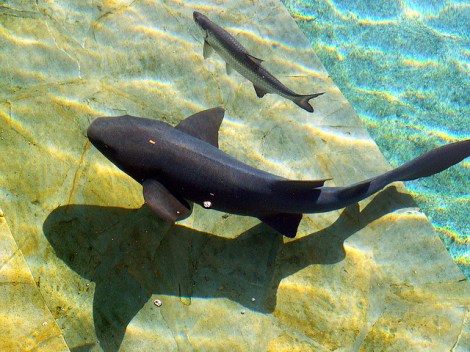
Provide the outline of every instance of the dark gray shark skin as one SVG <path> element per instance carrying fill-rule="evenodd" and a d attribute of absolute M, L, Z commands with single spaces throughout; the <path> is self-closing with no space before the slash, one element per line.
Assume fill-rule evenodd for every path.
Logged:
<path fill-rule="evenodd" d="M 204 58 L 208 57 L 213 49 L 225 60 L 227 67 L 227 73 L 234 69 L 246 78 L 253 83 L 256 93 L 259 98 L 263 97 L 266 93 L 274 93 L 292 101 L 305 110 L 309 112 L 314 112 L 313 108 L 308 101 L 323 94 L 325 92 L 306 95 L 301 95 L 294 92 L 284 85 L 269 72 L 261 66 L 262 60 L 251 55 L 248 52 L 237 40 L 224 29 L 208 19 L 205 15 L 195 11 L 193 17 L 195 21 L 205 33 L 203 54 Z"/>
<path fill-rule="evenodd" d="M 260 170 L 245 164 L 218 149 L 218 131 L 224 116 L 224 109 L 214 108 L 194 114 L 173 127 L 163 122 L 130 116 L 97 118 L 88 128 L 87 135 L 93 145 L 118 167 L 143 185 L 143 194 L 146 203 L 161 219 L 172 222 L 185 218 L 191 214 L 193 202 L 207 208 L 240 215 L 256 217 L 284 235 L 294 238 L 303 213 L 317 213 L 340 209 L 357 202 L 377 192 L 393 181 L 406 181 L 429 176 L 444 170 L 470 156 L 470 139 L 437 148 L 393 170 L 361 182 L 343 187 L 324 187 L 325 180 L 298 181 L 286 179 Z"/>

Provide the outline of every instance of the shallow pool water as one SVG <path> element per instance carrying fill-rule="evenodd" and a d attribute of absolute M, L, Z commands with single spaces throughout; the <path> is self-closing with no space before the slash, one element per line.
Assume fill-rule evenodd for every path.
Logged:
<path fill-rule="evenodd" d="M 330 351 L 334 350 L 369 351 L 392 349 L 402 351 L 468 351 L 470 346 L 470 285 L 442 245 L 433 227 L 400 181 L 355 205 L 326 213 L 304 215 L 296 239 L 283 237 L 255 218 L 227 214 L 195 205 L 191 217 L 175 224 L 162 221 L 143 204 L 142 187 L 105 158 L 87 139 L 87 127 L 99 116 L 133 115 L 158 120 L 174 126 L 193 113 L 220 105 L 227 111 L 219 132 L 219 147 L 226 153 L 257 168 L 291 179 L 329 179 L 327 187 L 351 184 L 386 172 L 391 168 L 353 108 L 337 86 L 284 6 L 278 0 L 194 1 L 165 0 L 41 1 L 5 0 L 0 5 L 0 317 L 0 351 Z M 203 37 L 192 19 L 195 9 L 227 29 L 281 81 L 298 93 L 326 92 L 313 101 L 314 113 L 304 111 L 290 101 L 270 93 L 259 100 L 251 84 L 239 74 L 227 75 L 224 61 L 216 55 L 203 59 Z M 421 101 L 422 92 L 412 91 L 395 99 L 397 115 L 407 98 Z M 464 178 L 468 163 L 446 172 L 449 178 Z M 437 143 L 453 140 L 452 133 L 429 136 Z M 418 152 L 429 148 L 418 145 L 400 147 Z M 396 128 L 387 131 L 395 142 L 400 140 Z M 382 95 L 395 101 L 391 93 Z"/>

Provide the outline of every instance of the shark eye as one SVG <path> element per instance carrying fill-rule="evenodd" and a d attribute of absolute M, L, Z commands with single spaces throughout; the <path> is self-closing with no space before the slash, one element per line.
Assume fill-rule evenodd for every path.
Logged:
<path fill-rule="evenodd" d="M 103 143 L 102 146 L 106 151 L 106 153 L 112 155 L 110 154 L 114 154 L 116 153 L 116 149 L 111 146 L 107 144 Z"/>

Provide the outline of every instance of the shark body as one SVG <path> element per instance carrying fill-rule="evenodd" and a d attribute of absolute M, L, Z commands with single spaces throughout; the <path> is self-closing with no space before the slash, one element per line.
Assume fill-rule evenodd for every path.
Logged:
<path fill-rule="evenodd" d="M 314 112 L 313 108 L 308 101 L 324 93 L 317 93 L 306 95 L 301 95 L 294 92 L 283 84 L 268 71 L 261 66 L 262 60 L 251 55 L 248 52 L 237 40 L 224 29 L 215 23 L 211 21 L 204 15 L 195 11 L 193 15 L 195 21 L 205 33 L 203 53 L 204 58 L 208 58 L 213 49 L 225 60 L 228 74 L 232 68 L 253 83 L 256 93 L 259 98 L 263 97 L 266 93 L 274 93 L 292 101 L 305 110 L 309 112 Z"/>
<path fill-rule="evenodd" d="M 284 235 L 294 238 L 303 213 L 325 212 L 346 207 L 376 193 L 391 182 L 410 180 L 435 174 L 459 162 L 470 155 L 470 139 L 454 143 L 433 150 L 395 169 L 376 177 L 346 187 L 324 187 L 324 180 L 299 181 L 286 179 L 255 168 L 241 162 L 218 149 L 218 133 L 225 111 L 219 107 L 197 113 L 184 120 L 175 127 L 159 121 L 129 116 L 96 119 L 88 128 L 87 135 L 92 144 L 118 167 L 143 185 L 143 194 L 146 203 L 161 219 L 172 222 L 185 218 L 191 214 L 193 202 L 205 208 L 241 215 L 256 217 Z"/>

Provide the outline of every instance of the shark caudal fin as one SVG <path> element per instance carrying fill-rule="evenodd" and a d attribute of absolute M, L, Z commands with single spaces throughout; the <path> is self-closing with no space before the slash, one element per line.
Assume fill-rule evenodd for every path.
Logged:
<path fill-rule="evenodd" d="M 314 111 L 313 107 L 309 104 L 309 100 L 310 100 L 324 94 L 324 92 L 320 93 L 318 93 L 307 95 L 299 95 L 294 98 L 293 101 L 296 104 L 300 107 L 309 112 L 313 112 Z"/>
<path fill-rule="evenodd" d="M 460 162 L 464 159 L 470 156 L 470 139 L 458 142 L 439 147 L 428 152 L 406 163 L 401 166 L 381 175 L 356 184 L 344 187 L 338 190 L 338 198 L 351 201 L 357 201 L 373 194 L 377 192 L 389 184 L 396 181 L 408 181 L 436 174 Z"/>
<path fill-rule="evenodd" d="M 439 147 L 424 154 L 381 176 L 386 181 L 392 182 L 397 181 L 408 181 L 433 175 L 442 171 L 458 163 L 464 159 L 470 156 L 470 139 L 458 142 Z"/>

